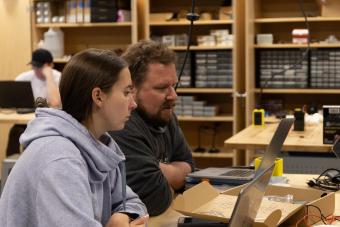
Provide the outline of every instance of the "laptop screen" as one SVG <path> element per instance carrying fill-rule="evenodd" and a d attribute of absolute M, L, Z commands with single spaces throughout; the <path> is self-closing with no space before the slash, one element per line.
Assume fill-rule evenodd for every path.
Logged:
<path fill-rule="evenodd" d="M 282 146 L 288 134 L 290 129 L 293 124 L 295 119 L 293 118 L 285 118 L 280 121 L 280 122 L 276 130 L 270 143 L 267 148 L 261 163 L 259 167 L 255 173 L 255 177 L 273 164 L 281 151 Z"/>
<path fill-rule="evenodd" d="M 264 171 L 263 171 L 247 185 L 240 191 L 239 195 L 237 200 L 228 226 L 231 227 L 249 227 L 253 226 L 258 210 L 260 207 L 266 188 L 268 184 L 274 168 L 274 162 L 272 165 Z"/>
<path fill-rule="evenodd" d="M 32 89 L 31 84 L 29 81 L 0 81 L 0 108 L 34 108 L 34 98 Z"/>
<path fill-rule="evenodd" d="M 213 184 L 242 184 L 248 182 L 273 164 L 275 160 L 278 156 L 281 151 L 282 146 L 285 140 L 294 121 L 294 118 L 286 118 L 281 120 L 268 146 L 263 158 L 260 166 L 256 172 L 252 170 L 239 168 L 217 168 L 211 167 L 200 170 L 195 172 L 189 173 L 186 180 L 190 183 L 199 181 L 204 178 L 208 179 Z"/>

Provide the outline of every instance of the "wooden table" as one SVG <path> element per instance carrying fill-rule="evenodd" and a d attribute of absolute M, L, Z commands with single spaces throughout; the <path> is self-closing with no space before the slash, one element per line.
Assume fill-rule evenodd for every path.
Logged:
<path fill-rule="evenodd" d="M 6 111 L 2 111 L 4 112 L 0 112 L 0 174 L 1 176 L 2 164 L 2 163 L 6 156 L 6 150 L 8 138 L 9 129 L 11 128 L 13 124 L 26 124 L 35 117 L 34 113 L 24 114 L 19 114 L 13 111 L 10 112 Z"/>
<path fill-rule="evenodd" d="M 0 112 L 0 123 L 18 124 L 26 124 L 35 117 L 34 113 L 23 114 L 19 114 L 15 112 L 10 112 L 8 113 L 4 112 Z"/>
<path fill-rule="evenodd" d="M 155 217 L 150 218 L 148 226 L 153 227 L 176 227 L 178 218 L 185 215 L 183 215 L 174 210 L 170 207 L 167 211 L 160 215 Z M 295 186 L 308 187 L 305 182 L 310 179 L 317 176 L 313 175 L 299 174 L 286 174 L 287 178 L 289 179 L 289 183 L 291 186 Z M 335 198 L 335 210 L 334 214 L 336 215 L 340 215 L 340 191 L 336 193 Z M 340 221 L 335 224 L 340 226 Z"/>
<path fill-rule="evenodd" d="M 304 131 L 294 131 L 291 129 L 283 145 L 282 149 L 283 151 L 312 152 L 331 152 L 331 145 L 324 145 L 322 139 L 323 131 L 322 123 L 320 123 L 316 125 L 306 125 Z M 243 130 L 223 142 L 227 148 L 236 149 L 266 149 L 278 125 L 278 121 L 274 122 L 267 123 L 263 126 L 249 126 Z"/>

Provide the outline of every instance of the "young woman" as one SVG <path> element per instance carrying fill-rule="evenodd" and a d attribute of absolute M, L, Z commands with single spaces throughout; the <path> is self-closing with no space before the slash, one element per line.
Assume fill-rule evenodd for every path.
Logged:
<path fill-rule="evenodd" d="M 79 53 L 72 58 L 63 71 L 59 89 L 62 103 L 62 110 L 47 108 L 38 108 L 36 112 L 36 118 L 29 123 L 25 132 L 19 140 L 26 150 L 15 165 L 8 178 L 0 200 L 0 226 L 4 227 L 39 226 L 43 227 L 78 226 L 94 227 L 101 226 L 114 227 L 145 226 L 145 218 L 138 218 L 147 215 L 146 208 L 135 193 L 126 185 L 125 176 L 124 155 L 116 144 L 106 132 L 123 129 L 125 122 L 129 119 L 130 113 L 136 106 L 132 96 L 132 88 L 130 72 L 125 61 L 109 51 L 91 49 Z"/>

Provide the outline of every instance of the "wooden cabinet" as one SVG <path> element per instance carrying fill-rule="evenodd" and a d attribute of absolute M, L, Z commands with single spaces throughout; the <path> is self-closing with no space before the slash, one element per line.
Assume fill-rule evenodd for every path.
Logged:
<path fill-rule="evenodd" d="M 320 7 L 317 0 L 307 0 L 301 1 L 309 22 L 311 43 L 311 50 L 304 60 L 306 73 L 308 79 L 304 85 L 299 88 L 300 85 L 294 83 L 288 86 L 267 86 L 260 86 L 261 67 L 271 66 L 272 64 L 279 65 L 280 69 L 286 69 L 293 65 L 286 59 L 281 60 L 275 59 L 277 55 L 283 52 L 288 53 L 296 53 L 301 56 L 305 51 L 308 44 L 294 44 L 292 41 L 292 31 L 297 28 L 302 29 L 307 27 L 298 0 L 248 0 L 246 6 L 246 36 L 246 53 L 245 57 L 246 65 L 246 89 L 247 93 L 246 106 L 246 125 L 251 124 L 252 110 L 258 106 L 271 105 L 279 105 L 279 109 L 292 111 L 296 108 L 301 108 L 306 105 L 307 107 L 313 105 L 321 109 L 322 105 L 331 104 L 340 104 L 339 94 L 340 80 L 335 79 L 340 76 L 336 67 L 338 61 L 337 56 L 340 49 L 340 43 L 328 43 L 324 41 L 330 36 L 334 35 L 339 39 L 340 33 L 338 28 L 340 24 L 340 17 L 329 17 L 321 16 Z M 273 44 L 260 44 L 256 43 L 256 34 L 272 34 L 274 39 Z M 261 63 L 261 53 L 265 52 L 270 53 L 276 53 L 270 57 L 277 62 L 268 61 L 263 64 Z M 272 82 L 288 75 L 288 73 L 278 74 L 271 72 L 270 79 Z M 247 153 L 247 162 L 253 158 L 252 153 Z M 298 59 L 292 64 L 297 63 L 297 68 L 302 67 Z M 328 81 L 328 85 L 324 85 L 325 81 Z M 318 56 L 323 56 L 323 58 L 318 58 Z M 317 79 L 315 74 L 319 74 Z"/>
<path fill-rule="evenodd" d="M 37 48 L 38 42 L 44 38 L 44 33 L 50 28 L 58 27 L 64 32 L 64 43 L 65 55 L 69 56 L 88 48 L 95 48 L 116 50 L 118 49 L 125 50 L 129 44 L 135 43 L 138 39 L 137 26 L 137 0 L 131 0 L 129 5 L 131 13 L 131 21 L 121 22 L 116 22 L 84 23 L 86 22 L 78 23 L 37 23 L 36 14 L 35 10 L 38 2 L 59 2 L 59 7 L 65 9 L 59 9 L 59 11 L 66 11 L 67 0 L 63 0 L 57 1 L 31 0 L 32 6 L 32 13 L 31 24 L 32 32 L 31 30 L 32 38 L 32 47 L 33 49 Z M 68 59 L 54 59 L 56 64 L 65 64 Z M 118 0 L 121 1 L 125 0 Z"/>
<path fill-rule="evenodd" d="M 208 106 L 217 106 L 219 111 L 216 116 L 195 116 L 179 115 L 178 118 L 185 135 L 190 145 L 194 150 L 198 147 L 204 147 L 206 152 L 193 154 L 199 167 L 218 165 L 223 166 L 242 163 L 243 153 L 233 150 L 225 150 L 223 141 L 243 128 L 245 116 L 244 109 L 244 99 L 243 95 L 245 91 L 244 72 L 244 21 L 244 0 L 197 0 L 195 9 L 204 17 L 194 23 L 193 36 L 193 44 L 190 50 L 190 55 L 194 58 L 200 53 L 204 55 L 206 53 L 227 55 L 231 62 L 218 61 L 222 64 L 229 64 L 230 78 L 232 82 L 229 86 L 211 86 L 207 87 L 203 85 L 197 86 L 180 87 L 177 91 L 179 96 L 195 96 L 197 100 L 205 101 Z M 131 0 L 131 22 L 95 23 L 36 23 L 36 16 L 33 9 L 32 16 L 32 49 L 36 48 L 39 41 L 50 27 L 58 27 L 64 32 L 65 55 L 71 55 L 87 48 L 118 49 L 125 50 L 128 45 L 140 39 L 148 39 L 152 37 L 176 34 L 185 34 L 188 30 L 189 20 L 156 20 L 149 15 L 156 13 L 171 13 L 175 12 L 183 15 L 183 11 L 190 11 L 192 1 L 188 0 L 161 1 L 157 0 Z M 228 29 L 233 38 L 230 43 L 221 45 L 207 46 L 196 45 L 198 36 L 209 35 L 212 30 L 224 30 Z M 170 46 L 175 51 L 179 53 L 185 53 L 186 49 L 185 45 Z M 55 59 L 55 64 L 61 69 L 68 59 Z M 223 18 L 219 16 L 221 6 L 226 6 Z M 39 2 L 45 2 L 42 0 L 30 0 L 34 7 Z M 220 153 L 208 153 L 217 148 Z M 56 1 L 66 4 L 66 0 Z"/>
<path fill-rule="evenodd" d="M 244 1 L 236 0 L 231 1 L 217 0 L 206 1 L 200 0 L 196 2 L 196 12 L 201 15 L 201 19 L 194 22 L 192 41 L 192 45 L 190 49 L 190 56 L 195 59 L 191 61 L 191 69 L 195 71 L 191 73 L 191 80 L 197 76 L 197 63 L 197 56 L 208 53 L 214 55 L 227 53 L 231 55 L 232 86 L 222 86 L 214 85 L 205 86 L 201 84 L 198 86 L 192 80 L 190 86 L 183 87 L 179 87 L 177 91 L 179 96 L 193 96 L 200 101 L 205 101 L 206 105 L 218 107 L 219 111 L 216 116 L 198 116 L 179 114 L 178 118 L 186 138 L 193 150 L 199 147 L 204 148 L 205 152 L 201 153 L 197 152 L 192 152 L 198 167 L 235 165 L 242 162 L 242 154 L 234 150 L 225 150 L 223 141 L 244 127 L 244 99 L 239 97 L 244 93 L 244 73 L 242 61 L 244 49 L 243 18 Z M 171 19 L 167 20 L 161 19 L 172 14 L 175 17 L 181 17 L 191 10 L 192 1 L 186 0 L 160 1 L 158 0 L 139 0 L 139 10 L 143 16 L 139 18 L 140 38 L 162 40 L 162 37 L 169 36 L 187 34 L 189 27 L 189 21 L 182 19 Z M 228 29 L 229 33 L 233 35 L 233 39 L 232 43 L 225 45 L 214 45 L 210 46 L 198 45 L 197 40 L 199 36 L 209 35 L 212 30 L 220 30 L 223 29 Z M 218 15 L 222 6 L 227 6 L 226 10 L 231 9 L 231 17 L 221 19 Z M 185 45 L 178 45 L 177 40 L 175 45 L 169 45 L 175 52 L 184 54 L 186 49 Z M 212 148 L 217 148 L 220 152 L 211 154 Z M 226 63 L 216 58 L 219 63 Z M 206 75 L 209 81 L 208 72 Z M 178 63 L 178 68 L 182 65 Z"/>

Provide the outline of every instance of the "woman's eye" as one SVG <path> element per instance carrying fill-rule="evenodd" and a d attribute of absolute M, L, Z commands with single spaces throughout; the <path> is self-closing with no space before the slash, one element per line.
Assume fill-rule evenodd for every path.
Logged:
<path fill-rule="evenodd" d="M 165 91 L 169 88 L 167 87 L 160 87 L 155 89 L 157 89 L 157 90 L 161 91 Z"/>
<path fill-rule="evenodd" d="M 124 93 L 125 96 L 131 96 L 135 93 L 135 89 L 133 88 L 129 88 L 125 90 Z"/>

